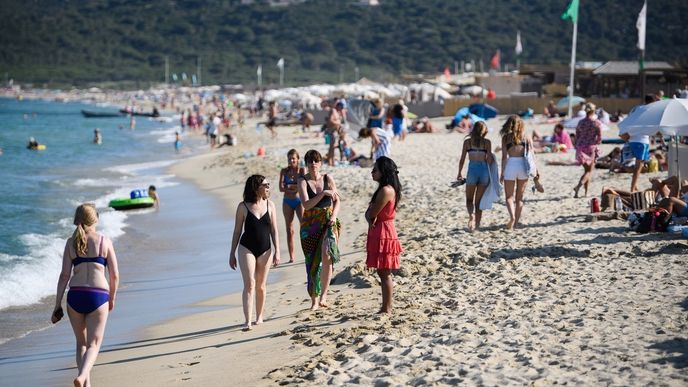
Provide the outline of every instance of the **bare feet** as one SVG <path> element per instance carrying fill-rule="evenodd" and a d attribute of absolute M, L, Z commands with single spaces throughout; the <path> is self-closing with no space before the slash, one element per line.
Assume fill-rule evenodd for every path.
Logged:
<path fill-rule="evenodd" d="M 250 323 L 249 324 L 245 324 L 243 328 L 242 329 L 243 332 L 247 332 L 252 330 L 252 327 Z"/>
<path fill-rule="evenodd" d="M 467 228 L 468 230 L 468 232 L 474 232 L 476 227 L 475 226 L 475 222 L 473 218 L 473 216 L 471 216 L 470 220 L 469 220 Z"/>
<path fill-rule="evenodd" d="M 574 198 L 579 198 L 579 191 L 581 187 L 582 186 L 578 185 L 573 189 L 574 191 Z"/>
<path fill-rule="evenodd" d="M 293 257 L 291 257 L 288 262 L 289 263 L 293 263 L 295 262 L 295 258 Z"/>
<path fill-rule="evenodd" d="M 319 302 L 320 307 L 324 308 L 328 308 L 329 306 L 329 304 L 328 304 L 326 299 L 321 298 Z"/>
<path fill-rule="evenodd" d="M 382 309 L 382 308 L 376 313 L 379 314 L 391 314 L 391 311 L 387 309 Z"/>
<path fill-rule="evenodd" d="M 255 322 L 255 325 L 260 325 L 264 323 L 262 322 L 264 322 L 262 317 L 258 318 L 257 318 Z"/>
<path fill-rule="evenodd" d="M 513 220 L 512 218 L 506 225 L 506 230 L 510 231 L 513 230 L 515 222 L 514 218 Z"/>
<path fill-rule="evenodd" d="M 319 304 L 317 300 L 318 299 L 313 298 L 312 301 L 312 303 L 310 309 L 312 311 L 314 311 L 318 309 L 320 305 Z"/>
<path fill-rule="evenodd" d="M 73 383 L 75 387 L 83 387 L 85 384 L 85 378 L 82 378 L 78 377 L 74 379 Z"/>

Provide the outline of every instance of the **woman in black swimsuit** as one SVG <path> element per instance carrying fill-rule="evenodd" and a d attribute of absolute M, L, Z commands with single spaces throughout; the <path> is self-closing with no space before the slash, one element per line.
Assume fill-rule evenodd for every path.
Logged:
<path fill-rule="evenodd" d="M 251 175 L 246 182 L 243 197 L 244 201 L 239 204 L 236 212 L 235 223 L 229 262 L 230 267 L 235 271 L 238 262 L 241 272 L 244 285 L 242 300 L 245 322 L 244 330 L 251 330 L 251 315 L 253 303 L 253 295 L 255 290 L 256 308 L 256 325 L 263 323 L 263 312 L 266 294 L 266 282 L 271 260 L 276 267 L 280 261 L 280 255 L 279 240 L 276 223 L 276 212 L 274 203 L 268 199 L 270 186 L 263 175 Z M 274 246 L 274 261 L 271 247 L 271 239 Z M 238 246 L 238 261 L 236 254 Z"/>

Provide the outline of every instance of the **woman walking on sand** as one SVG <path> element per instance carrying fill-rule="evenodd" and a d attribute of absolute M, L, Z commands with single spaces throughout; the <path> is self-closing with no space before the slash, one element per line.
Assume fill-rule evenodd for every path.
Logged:
<path fill-rule="evenodd" d="M 276 212 L 274 203 L 268 199 L 270 185 L 262 175 L 252 175 L 246 180 L 242 201 L 237 208 L 229 262 L 230 267 L 235 271 L 238 262 L 242 276 L 244 286 L 242 294 L 242 305 L 245 318 L 244 331 L 252 330 L 251 316 L 255 291 L 256 317 L 255 325 L 263 324 L 263 312 L 266 295 L 266 283 L 271 261 L 276 267 L 280 262 L 279 240 L 276 223 Z M 271 248 L 271 240 L 274 247 L 274 260 Z"/>
<path fill-rule="evenodd" d="M 457 177 L 457 181 L 462 181 L 462 172 L 466 157 L 468 154 L 469 162 L 466 181 L 466 205 L 469 216 L 468 231 L 472 232 L 480 227 L 482 212 L 480 208 L 480 202 L 487 188 L 490 181 L 490 176 L 488 164 L 492 164 L 491 141 L 485 138 L 488 132 L 487 125 L 482 121 L 478 121 L 473 127 L 470 137 L 465 139 L 463 145 L 459 165 L 459 169 Z"/>
<path fill-rule="evenodd" d="M 340 205 L 340 201 L 335 182 L 331 176 L 319 174 L 322 163 L 322 156 L 317 150 L 309 150 L 304 157 L 307 168 L 307 174 L 299 178 L 299 196 L 304 209 L 300 231 L 302 249 L 304 253 L 307 275 L 307 289 L 311 299 L 311 310 L 316 310 L 319 306 L 328 307 L 327 296 L 334 265 L 339 261 L 339 252 L 338 243 L 341 224 L 337 218 Z"/>
<path fill-rule="evenodd" d="M 379 157 L 375 163 L 371 173 L 372 178 L 379 184 L 373 195 L 368 208 L 365 214 L 365 218 L 369 225 L 366 248 L 367 252 L 366 266 L 370 268 L 375 268 L 380 278 L 382 290 L 382 304 L 379 313 L 390 313 L 393 301 L 393 283 L 391 271 L 400 268 L 400 255 L 402 251 L 394 224 L 394 220 L 397 206 L 401 198 L 401 186 L 398 176 L 398 169 L 395 163 L 389 157 Z"/>
<path fill-rule="evenodd" d="M 507 231 L 513 229 L 515 225 L 519 224 L 524 204 L 523 198 L 528 179 L 527 161 L 525 156 L 526 146 L 533 150 L 532 138 L 526 138 L 524 121 L 518 115 L 510 115 L 500 131 L 502 152 L 502 156 L 500 182 L 504 183 L 504 188 L 506 200 L 506 206 L 509 213 L 510 219 L 506 226 Z M 540 183 L 536 181 L 536 187 Z"/>
<path fill-rule="evenodd" d="M 588 103 L 583 107 L 586 115 L 578 124 L 576 128 L 575 144 L 576 152 L 576 160 L 577 164 L 582 165 L 584 170 L 578 184 L 574 189 L 574 198 L 579 198 L 579 188 L 584 187 L 584 196 L 587 196 L 589 184 L 592 179 L 595 163 L 599 155 L 598 146 L 601 142 L 602 137 L 601 132 L 602 126 L 601 122 L 594 117 L 595 111 L 595 105 Z"/>
<path fill-rule="evenodd" d="M 284 193 L 282 208 L 286 225 L 288 249 L 290 258 L 288 263 L 293 263 L 295 259 L 294 231 L 293 224 L 295 214 L 300 223 L 303 213 L 303 208 L 301 205 L 301 201 L 298 195 L 298 185 L 297 183 L 298 177 L 305 173 L 303 169 L 299 167 L 299 163 L 300 157 L 296 149 L 290 149 L 287 154 L 288 166 L 280 171 L 279 184 L 280 191 Z"/>
<path fill-rule="evenodd" d="M 58 322 L 64 314 L 61 304 L 65 289 L 68 283 L 70 288 L 67 294 L 67 311 L 76 340 L 76 356 L 78 375 L 74 380 L 74 386 L 90 386 L 90 372 L 97 358 L 103 338 L 108 315 L 114 308 L 119 279 L 117 258 L 111 241 L 96 231 L 98 215 L 94 204 L 81 204 L 75 211 L 74 224 L 76 228 L 71 238 L 68 239 L 63 253 L 62 268 L 58 281 L 55 305 L 51 319 L 53 323 Z M 107 269 L 108 274 L 107 279 L 105 273 Z"/>

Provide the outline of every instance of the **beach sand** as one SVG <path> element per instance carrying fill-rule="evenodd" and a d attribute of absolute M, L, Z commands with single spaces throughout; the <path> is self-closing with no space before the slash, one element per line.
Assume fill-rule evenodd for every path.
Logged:
<path fill-rule="evenodd" d="M 544 160 L 573 160 L 573 153 L 538 155 L 545 194 L 527 192 L 522 224 L 510 233 L 502 229 L 509 217 L 503 203 L 484 213 L 482 231 L 468 234 L 464 188 L 449 187 L 457 173 L 460 145 L 464 136 L 442 130 L 438 133 L 409 135 L 405 142 L 394 142 L 391 156 L 398 164 L 404 190 L 395 221 L 404 250 L 401 269 L 395 275 L 395 303 L 392 315 L 376 315 L 381 298 L 376 275 L 364 267 L 366 224 L 363 215 L 375 186 L 368 168 L 347 167 L 323 168 L 335 178 L 342 197 L 342 261 L 336 266 L 329 308 L 310 312 L 302 254 L 297 241 L 298 262 L 281 265 L 270 273 L 265 323 L 248 332 L 242 332 L 241 294 L 229 294 L 200 304 L 216 309 L 172 320 L 141 333 L 144 339 L 114 347 L 100 354 L 92 375 L 94 385 L 206 385 L 345 384 L 384 385 L 423 384 L 548 385 L 566 383 L 586 385 L 686 385 L 688 381 L 688 272 L 688 244 L 676 234 L 631 234 L 622 220 L 587 222 L 589 199 L 607 185 L 629 187 L 630 175 L 596 171 L 588 198 L 574 199 L 571 192 L 583 169 L 575 166 L 546 166 Z M 240 145 L 191 158 L 173 167 L 173 172 L 223 200 L 227 214 L 235 212 L 248 174 L 262 173 L 275 183 L 291 146 L 303 153 L 312 148 L 325 151 L 323 140 L 292 127 L 279 127 L 279 140 L 273 141 L 250 125 L 239 134 Z M 288 260 L 283 220 L 280 213 L 279 224 L 283 263 Z M 497 132 L 505 117 L 490 121 L 492 145 L 499 144 Z M 527 128 L 549 133 L 552 125 L 528 122 Z M 230 247 L 232 231 L 229 218 L 225 237 L 216 242 Z M 265 143 L 266 157 L 245 157 Z M 354 143 L 356 151 L 368 153 L 369 141 Z M 281 194 L 273 187 L 272 198 L 280 209 Z M 439 128 L 449 119 L 434 119 Z M 644 187 L 648 177 L 665 174 L 642 175 Z"/>

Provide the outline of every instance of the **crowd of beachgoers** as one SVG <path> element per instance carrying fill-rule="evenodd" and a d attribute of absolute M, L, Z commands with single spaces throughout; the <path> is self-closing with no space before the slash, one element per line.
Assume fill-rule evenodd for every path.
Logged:
<path fill-rule="evenodd" d="M 410 93 L 390 96 L 335 94 L 320 98 L 316 108 L 326 110 L 324 122 L 316 124 L 303 105 L 288 106 L 264 93 L 244 100 L 206 89 L 107 94 L 95 89 L 56 95 L 44 91 L 22 92 L 24 98 L 76 99 L 146 111 L 156 106 L 180 121 L 175 146 L 179 151 L 182 136 L 205 135 L 212 151 L 186 160 L 173 170 L 208 190 L 220 180 L 227 185 L 219 195 L 236 211 L 233 235 L 228 232 L 228 269 L 238 269 L 245 286 L 240 296 L 227 296 L 242 307 L 205 313 L 204 319 L 182 320 L 160 329 L 170 336 L 193 330 L 223 329 L 217 336 L 100 354 L 98 361 L 108 364 L 93 371 L 100 385 L 140 383 L 159 385 L 175 381 L 218 382 L 216 368 L 242 375 L 236 379 L 256 383 L 410 384 L 431 383 L 519 384 L 592 383 L 622 384 L 685 383 L 686 321 L 686 243 L 673 233 L 639 234 L 644 219 L 631 219 L 632 212 L 651 213 L 651 232 L 686 224 L 688 182 L 666 174 L 666 141 L 663 136 L 620 136 L 615 123 L 590 102 L 580 105 L 581 116 L 573 131 L 568 129 L 549 105 L 542 116 L 527 113 L 467 121 L 411 116 L 416 99 Z M 77 336 L 77 385 L 89 384 L 109 311 L 115 307 L 118 280 L 115 246 L 96 230 L 97 212 L 86 204 L 75 211 L 75 233 L 67 242 L 52 320 L 63 318 L 62 300 L 69 281 L 66 308 Z M 171 354 L 163 363 L 194 364 L 180 370 L 155 360 L 157 351 Z M 284 273 L 276 284 L 266 284 L 272 266 Z M 226 340 L 243 342 L 220 353 L 213 348 Z M 290 360 L 263 364 L 274 350 Z M 123 373 L 122 366 L 141 371 Z"/>

